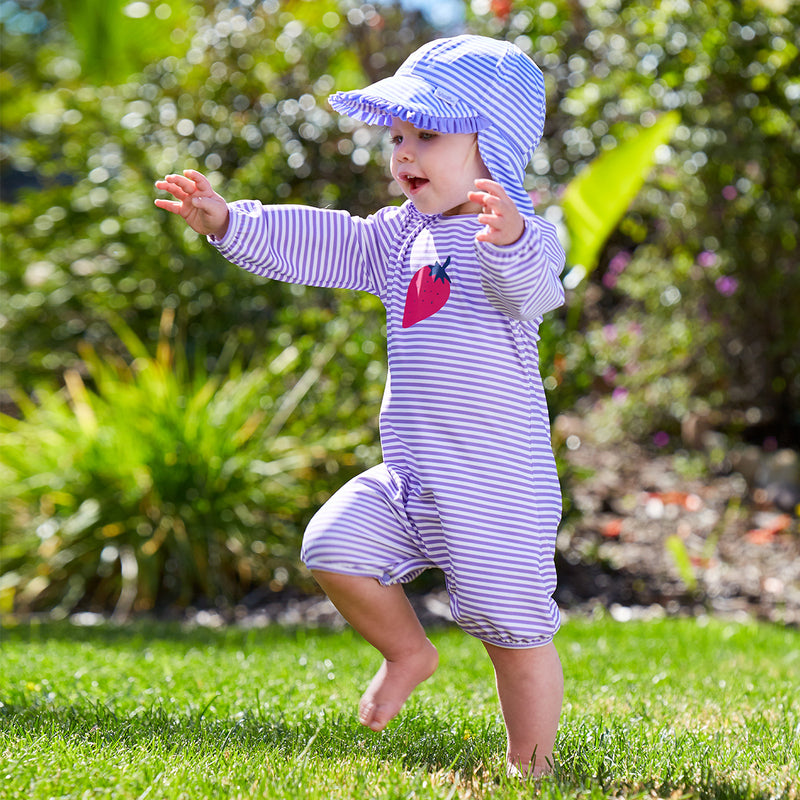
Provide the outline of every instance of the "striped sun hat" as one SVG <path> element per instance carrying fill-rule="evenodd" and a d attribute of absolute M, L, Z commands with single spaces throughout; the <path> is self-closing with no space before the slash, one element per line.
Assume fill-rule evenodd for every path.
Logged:
<path fill-rule="evenodd" d="M 395 75 L 377 82 L 361 90 L 338 92 L 330 97 L 330 104 L 337 111 L 369 124 L 390 126 L 393 117 L 404 120 L 418 128 L 445 133 L 477 133 L 481 156 L 492 177 L 499 182 L 524 214 L 534 214 L 533 205 L 523 185 L 525 170 L 543 133 L 546 102 L 543 76 L 536 64 L 515 45 L 481 36 L 463 35 L 435 40 L 418 49 L 400 66 Z"/>

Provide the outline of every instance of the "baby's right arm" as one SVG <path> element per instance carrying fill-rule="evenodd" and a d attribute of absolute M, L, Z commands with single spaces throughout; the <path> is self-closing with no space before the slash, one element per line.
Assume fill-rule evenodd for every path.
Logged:
<path fill-rule="evenodd" d="M 185 170 L 183 175 L 172 174 L 155 183 L 156 188 L 169 192 L 176 200 L 155 199 L 155 205 L 163 209 L 181 216 L 192 229 L 203 235 L 210 235 L 221 238 L 226 234 L 229 221 L 229 213 L 225 200 L 213 190 L 207 178 L 196 170 Z"/>
<path fill-rule="evenodd" d="M 193 230 L 209 237 L 211 242 L 227 260 L 255 274 L 275 280 L 304 285 L 361 290 L 382 297 L 386 286 L 387 263 L 396 238 L 405 222 L 401 207 L 387 207 L 364 219 L 352 216 L 346 212 L 293 204 L 265 206 L 253 200 L 238 201 L 228 206 L 223 198 L 213 190 L 207 178 L 195 170 L 185 170 L 182 175 L 172 174 L 155 184 L 158 189 L 169 192 L 176 200 L 157 199 L 155 203 L 158 207 L 181 216 Z"/>

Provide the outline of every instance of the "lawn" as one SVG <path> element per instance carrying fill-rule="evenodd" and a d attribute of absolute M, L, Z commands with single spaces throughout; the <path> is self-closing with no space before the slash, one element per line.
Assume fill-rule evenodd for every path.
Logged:
<path fill-rule="evenodd" d="M 377 666 L 375 655 L 353 632 L 268 629 L 187 630 L 176 624 L 138 624 L 128 627 L 79 628 L 67 622 L 4 628 L 0 666 L 0 797 L 30 800 L 58 798 L 266 798 L 273 800 L 348 798 L 513 798 L 533 796 L 535 788 L 506 779 L 503 773 L 504 734 L 497 711 L 491 669 L 480 643 L 453 629 L 431 634 L 441 653 L 440 671 L 417 691 L 399 718 L 381 735 L 360 728 L 353 713 L 361 690 Z M 667 619 L 621 623 L 604 616 L 594 619 L 570 618 L 557 638 L 567 678 L 567 695 L 557 747 L 560 775 L 537 788 L 543 798 L 637 798 L 800 798 L 800 631 L 749 622 Z"/>

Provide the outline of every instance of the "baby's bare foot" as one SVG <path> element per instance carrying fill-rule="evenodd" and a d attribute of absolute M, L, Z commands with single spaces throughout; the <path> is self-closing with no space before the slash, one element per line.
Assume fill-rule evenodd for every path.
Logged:
<path fill-rule="evenodd" d="M 380 731 L 396 716 L 415 687 L 432 675 L 438 665 L 438 651 L 428 639 L 420 650 L 404 658 L 393 661 L 385 660 L 362 697 L 359 708 L 359 719 L 362 724 L 374 731 Z"/>
<path fill-rule="evenodd" d="M 508 778 L 512 779 L 529 780 L 527 779 L 537 780 L 554 775 L 554 769 L 551 762 L 547 760 L 545 765 L 533 767 L 530 763 L 526 766 L 522 766 L 518 763 L 511 762 L 507 762 L 507 769 L 506 773 Z"/>

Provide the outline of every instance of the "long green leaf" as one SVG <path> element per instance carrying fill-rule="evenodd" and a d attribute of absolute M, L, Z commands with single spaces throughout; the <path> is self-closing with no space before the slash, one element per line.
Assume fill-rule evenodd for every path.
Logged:
<path fill-rule="evenodd" d="M 84 80 L 99 84 L 123 83 L 131 74 L 144 68 L 147 64 L 181 50 L 171 38 L 172 31 L 185 27 L 190 18 L 192 4 L 187 0 L 171 0 L 157 4 L 160 9 L 168 9 L 167 13 L 155 14 L 156 4 L 123 0 L 71 0 L 62 7 L 66 23 L 78 47 L 81 59 Z"/>
<path fill-rule="evenodd" d="M 665 545 L 667 550 L 671 555 L 683 581 L 689 591 L 694 592 L 697 588 L 697 579 L 687 550 L 684 542 L 676 535 L 670 535 L 667 539 Z"/>
<path fill-rule="evenodd" d="M 653 126 L 639 129 L 633 137 L 595 159 L 567 185 L 561 204 L 570 234 L 569 262 L 575 267 L 582 267 L 587 275 L 595 268 L 606 240 L 618 224 L 642 186 L 653 164 L 657 148 L 669 141 L 680 119 L 677 111 L 663 114 Z"/>

